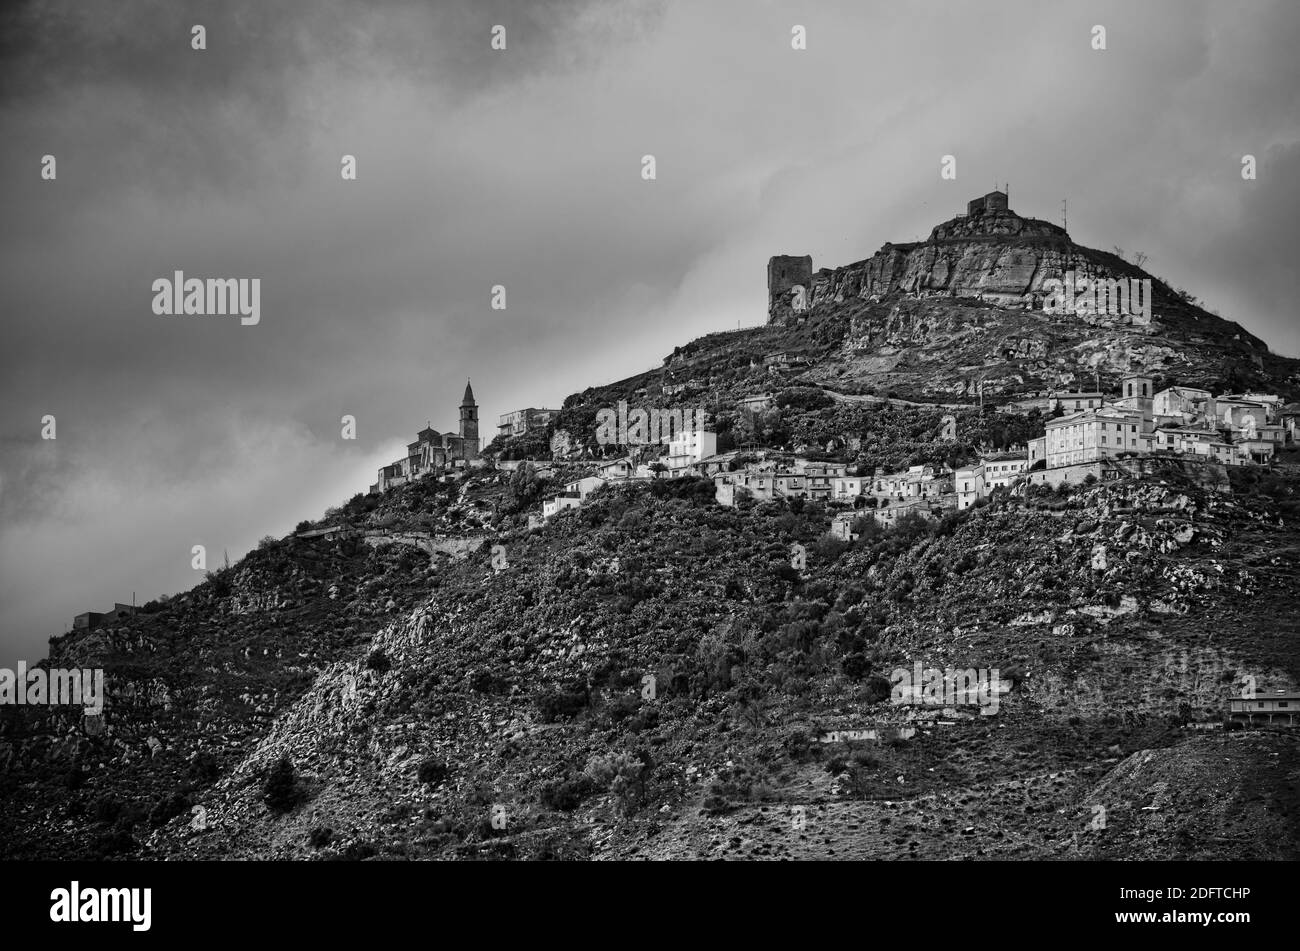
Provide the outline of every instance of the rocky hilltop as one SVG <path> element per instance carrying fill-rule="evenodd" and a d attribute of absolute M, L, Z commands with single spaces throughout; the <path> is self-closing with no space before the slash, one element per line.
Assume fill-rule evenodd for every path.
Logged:
<path fill-rule="evenodd" d="M 1188 385 L 1235 391 L 1264 388 L 1293 397 L 1300 385 L 1300 361 L 1271 354 L 1266 344 L 1237 324 L 1202 309 L 1193 298 L 1117 255 L 1074 244 L 1065 230 L 1049 222 L 1020 216 L 1005 206 L 1005 195 L 995 192 L 971 203 L 968 213 L 935 226 L 928 241 L 885 245 L 869 259 L 842 267 L 813 271 L 810 257 L 777 256 L 769 264 L 769 324 L 789 329 L 816 328 L 817 333 L 791 333 L 788 342 L 798 347 L 810 338 L 835 345 L 809 349 L 821 367 L 808 381 L 865 391 L 890 389 L 920 397 L 1009 398 L 1019 394 L 1111 383 L 1125 372 L 1143 372 Z M 1055 285 L 1072 277 L 1077 282 L 1150 282 L 1149 313 L 1046 313 Z"/>

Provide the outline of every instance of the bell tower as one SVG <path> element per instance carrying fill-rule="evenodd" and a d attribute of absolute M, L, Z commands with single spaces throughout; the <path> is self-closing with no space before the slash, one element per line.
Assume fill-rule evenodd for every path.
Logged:
<path fill-rule="evenodd" d="M 471 443 L 469 448 L 473 457 L 477 457 L 479 446 L 478 411 L 472 388 L 468 379 L 460 409 L 459 435 Z"/>

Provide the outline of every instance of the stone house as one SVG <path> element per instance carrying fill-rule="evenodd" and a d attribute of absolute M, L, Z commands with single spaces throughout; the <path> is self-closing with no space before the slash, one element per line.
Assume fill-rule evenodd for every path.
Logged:
<path fill-rule="evenodd" d="M 1105 395 L 1098 391 L 1072 391 L 1051 394 L 1047 400 L 1047 408 L 1050 413 L 1059 407 L 1064 413 L 1068 414 L 1100 408 L 1105 402 Z"/>
<path fill-rule="evenodd" d="M 84 612 L 73 617 L 73 630 L 91 630 L 110 622 L 134 615 L 136 611 L 134 606 L 116 602 L 110 612 Z"/>
<path fill-rule="evenodd" d="M 543 429 L 559 414 L 559 410 L 530 407 L 499 415 L 498 432 L 499 437 L 512 437 L 519 436 L 538 429 Z"/>
<path fill-rule="evenodd" d="M 855 541 L 859 536 L 851 530 L 856 519 L 863 517 L 860 513 L 852 512 L 844 512 L 834 516 L 831 523 L 830 532 L 832 536 L 844 541 Z"/>

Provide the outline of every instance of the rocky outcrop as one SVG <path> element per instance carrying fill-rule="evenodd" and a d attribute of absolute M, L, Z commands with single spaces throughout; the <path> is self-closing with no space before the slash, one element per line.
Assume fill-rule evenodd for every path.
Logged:
<path fill-rule="evenodd" d="M 1045 281 L 1062 278 L 1069 270 L 1086 279 L 1116 279 L 1136 276 L 1138 271 L 1116 258 L 1074 246 L 1064 230 L 1045 221 L 1020 217 L 1010 210 L 956 218 L 935 227 L 926 243 L 887 244 L 869 259 L 837 269 L 821 269 L 812 277 L 811 304 L 840 303 L 853 297 L 870 298 L 897 292 L 972 298 L 1039 309 L 1051 289 L 1044 290 Z M 1102 315 L 1087 318 L 1102 325 L 1132 324 L 1131 318 Z"/>

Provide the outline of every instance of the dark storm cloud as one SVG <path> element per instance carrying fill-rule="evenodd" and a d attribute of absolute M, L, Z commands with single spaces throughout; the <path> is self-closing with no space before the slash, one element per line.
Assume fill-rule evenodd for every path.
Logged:
<path fill-rule="evenodd" d="M 593 0 L 323 0 L 224 0 L 220 3 L 174 0 L 105 4 L 66 0 L 17 0 L 0 10 L 0 95 L 5 102 L 61 93 L 83 87 L 125 86 L 193 107 L 239 98 L 264 106 L 272 97 L 283 107 L 285 78 L 327 68 L 349 78 L 398 72 L 418 83 L 435 84 L 439 96 L 473 95 L 499 84 L 518 81 L 546 68 L 579 68 L 599 57 L 601 50 L 634 38 L 652 26 L 662 12 L 659 2 L 598 4 Z M 480 55 L 492 25 L 506 24 L 513 56 L 505 64 Z M 207 28 L 208 56 L 191 56 L 191 28 L 197 24 Z"/>

